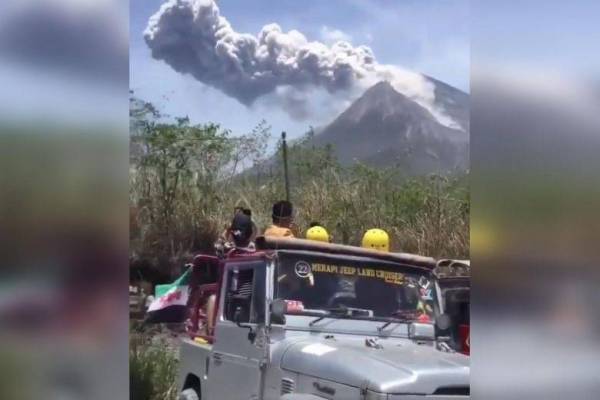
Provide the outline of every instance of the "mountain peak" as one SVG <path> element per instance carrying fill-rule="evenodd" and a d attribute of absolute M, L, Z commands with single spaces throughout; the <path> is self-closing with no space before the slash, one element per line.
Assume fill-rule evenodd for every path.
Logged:
<path fill-rule="evenodd" d="M 405 96 L 395 90 L 390 82 L 385 80 L 379 82 L 371 87 L 365 91 L 361 97 L 366 97 L 371 98 L 378 97 L 380 98 L 398 96 L 403 97 Z"/>
<path fill-rule="evenodd" d="M 412 100 L 395 90 L 389 81 L 380 81 L 365 91 L 362 96 L 355 101 L 340 117 L 352 120 L 357 121 L 363 118 L 367 115 L 375 113 L 383 117 L 396 114 L 409 115 L 420 115 L 429 114 L 429 112 Z"/>
<path fill-rule="evenodd" d="M 456 169 L 464 170 L 468 164 L 468 133 L 452 129 L 440 124 L 430 112 L 415 101 L 395 90 L 389 81 L 381 81 L 369 88 L 330 124 L 314 137 L 313 143 L 317 145 L 332 144 L 339 161 L 343 164 L 350 164 L 358 160 L 377 165 L 395 165 L 399 163 L 408 174 L 424 174 Z M 468 113 L 468 103 L 460 101 L 461 97 L 452 92 L 451 87 L 442 86 L 440 81 L 442 103 L 457 113 Z"/>
<path fill-rule="evenodd" d="M 383 80 L 374 85 L 368 89 L 365 93 L 367 93 L 371 91 L 384 91 L 391 90 L 395 91 L 393 87 L 389 81 L 385 80 Z"/>

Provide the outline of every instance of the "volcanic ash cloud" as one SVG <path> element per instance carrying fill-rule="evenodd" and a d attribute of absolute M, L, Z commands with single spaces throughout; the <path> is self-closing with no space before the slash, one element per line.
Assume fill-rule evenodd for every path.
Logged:
<path fill-rule="evenodd" d="M 310 41 L 300 32 L 294 29 L 284 33 L 278 24 L 266 24 L 257 35 L 236 32 L 226 18 L 220 15 L 219 8 L 213 0 L 168 0 L 149 20 L 144 36 L 154 58 L 164 61 L 179 73 L 189 74 L 201 82 L 218 89 L 249 107 L 261 96 L 286 94 L 294 97 L 294 101 L 282 101 L 281 106 L 285 109 L 288 104 L 297 104 L 298 92 L 304 92 L 317 88 L 323 89 L 332 94 L 351 96 L 382 80 L 387 80 L 401 93 L 414 100 L 426 108 L 443 123 L 447 125 L 452 121 L 434 106 L 435 97 L 433 84 L 420 74 L 394 66 L 379 64 L 368 46 L 355 47 L 345 41 L 339 41 L 329 46 L 316 41 Z M 276 90 L 285 87 L 284 91 Z"/>

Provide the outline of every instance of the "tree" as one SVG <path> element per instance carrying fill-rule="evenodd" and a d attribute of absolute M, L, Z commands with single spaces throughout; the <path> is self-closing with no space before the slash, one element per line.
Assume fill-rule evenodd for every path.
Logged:
<path fill-rule="evenodd" d="M 135 223 L 139 223 L 139 229 L 131 229 L 140 235 L 133 238 L 139 254 L 153 257 L 160 254 L 163 259 L 176 257 L 210 240 L 202 235 L 214 235 L 218 225 L 213 218 L 223 203 L 222 194 L 233 178 L 243 166 L 259 162 L 264 156 L 270 128 L 263 120 L 249 134 L 233 137 L 230 131 L 222 128 L 217 124 L 192 124 L 188 117 L 168 119 L 161 115 L 151 103 L 132 98 L 130 102 L 131 149 L 130 188 L 132 211 L 137 217 Z"/>

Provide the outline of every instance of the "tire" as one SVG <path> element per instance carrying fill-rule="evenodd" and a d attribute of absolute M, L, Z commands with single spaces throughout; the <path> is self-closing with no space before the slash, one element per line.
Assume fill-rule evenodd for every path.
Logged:
<path fill-rule="evenodd" d="M 200 397 L 196 390 L 192 388 L 188 388 L 188 389 L 183 390 L 180 394 L 178 399 L 181 400 L 200 400 Z"/>

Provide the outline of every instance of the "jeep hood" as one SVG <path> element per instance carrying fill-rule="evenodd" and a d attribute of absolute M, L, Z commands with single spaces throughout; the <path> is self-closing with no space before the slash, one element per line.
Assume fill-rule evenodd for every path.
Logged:
<path fill-rule="evenodd" d="M 418 345 L 410 341 L 399 341 L 379 338 L 378 342 L 383 348 L 366 346 L 365 337 L 361 338 L 340 338 L 325 340 L 302 340 L 291 345 L 284 353 L 281 362 L 281 367 L 286 370 L 322 379 L 357 387 L 365 387 L 375 392 L 395 394 L 403 393 L 420 394 L 431 394 L 441 388 L 469 386 L 469 359 L 462 354 L 442 352 L 429 345 Z"/>

